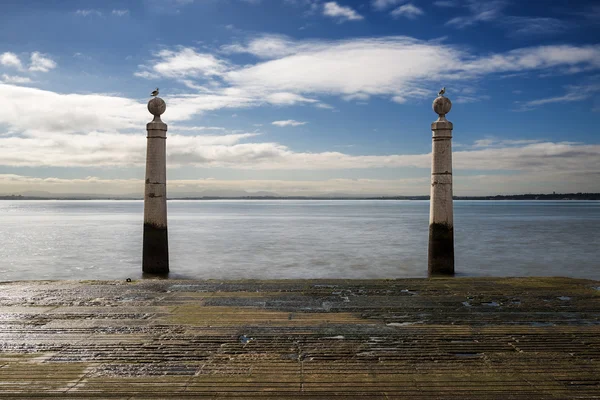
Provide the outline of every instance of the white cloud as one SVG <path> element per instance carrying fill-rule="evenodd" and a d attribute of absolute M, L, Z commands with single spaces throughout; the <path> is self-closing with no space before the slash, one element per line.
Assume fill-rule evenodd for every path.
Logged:
<path fill-rule="evenodd" d="M 46 132 L 82 132 L 102 129 L 107 130 L 127 129 L 132 128 L 139 129 L 150 116 L 146 110 L 144 105 L 133 100 L 119 97 L 96 94 L 61 94 L 39 89 L 5 84 L 0 84 L 0 107 L 3 111 L 0 115 L 0 125 L 4 124 L 16 131 L 42 130 Z"/>
<path fill-rule="evenodd" d="M 113 9 L 111 14 L 117 16 L 117 17 L 121 17 L 129 15 L 130 11 L 127 9 Z"/>
<path fill-rule="evenodd" d="M 346 6 L 342 6 L 335 2 L 326 2 L 323 6 L 323 15 L 335 18 L 337 18 L 341 21 L 355 21 L 364 19 L 364 17 L 351 8 Z"/>
<path fill-rule="evenodd" d="M 118 129 L 128 128 L 143 131 L 144 124 L 149 118 L 142 105 L 126 99 L 96 95 L 73 95 L 63 96 L 28 88 L 0 85 L 0 94 L 13 87 L 10 99 L 0 104 L 0 109 L 8 111 L 1 116 L 0 123 L 8 124 L 10 129 L 23 131 L 20 135 L 0 137 L 0 164 L 11 166 L 60 166 L 65 167 L 86 166 L 143 166 L 145 154 L 144 134 L 117 134 Z M 325 170 L 412 167 L 428 169 L 431 161 L 430 154 L 349 155 L 340 152 L 326 151 L 317 153 L 297 152 L 279 143 L 257 141 L 259 133 L 233 133 L 190 136 L 177 134 L 177 129 L 169 134 L 167 152 L 170 166 L 196 166 L 262 170 Z M 471 150 L 457 151 L 453 154 L 455 170 L 484 170 L 534 172 L 598 173 L 599 145 L 529 141 L 495 142 L 479 141 Z M 304 123 L 299 121 L 273 121 L 275 126 L 296 126 Z M 17 113 L 18 106 L 36 111 Z"/>
<path fill-rule="evenodd" d="M 317 40 L 297 41 L 284 36 L 264 35 L 220 49 L 227 54 L 238 52 L 250 53 L 266 60 L 243 66 L 236 65 L 225 59 L 209 53 L 199 53 L 189 48 L 166 49 L 160 52 L 152 64 L 143 66 L 135 75 L 148 78 L 162 77 L 176 79 L 203 94 L 180 96 L 188 101 L 200 96 L 204 98 L 193 100 L 206 104 L 206 96 L 225 106 L 253 106 L 266 103 L 284 105 L 311 103 L 319 107 L 327 107 L 315 99 L 315 95 L 335 95 L 350 99 L 356 96 L 384 96 L 402 104 L 410 99 L 434 95 L 439 88 L 435 82 L 465 80 L 497 73 L 515 73 L 532 70 L 547 70 L 554 73 L 576 73 L 600 68 L 600 46 L 583 46 L 561 45 L 524 48 L 501 53 L 476 56 L 461 48 L 435 41 L 422 41 L 407 37 L 368 38 L 336 41 Z M 217 108 L 201 107 L 205 110 Z"/>
<path fill-rule="evenodd" d="M 484 57 L 475 60 L 465 67 L 466 71 L 476 71 L 480 73 L 511 72 L 540 69 L 546 69 L 556 67 L 573 67 L 578 66 L 588 68 L 596 69 L 600 68 L 600 46 L 582 46 L 560 45 L 554 45 L 550 46 L 544 46 L 525 48 L 513 50 L 503 54 L 497 54 Z"/>
<path fill-rule="evenodd" d="M 14 53 L 10 52 L 5 52 L 0 54 L 0 64 L 4 66 L 15 68 L 20 70 L 22 69 L 22 65 L 21 61 L 18 56 Z"/>
<path fill-rule="evenodd" d="M 100 10 L 90 9 L 79 9 L 75 11 L 75 14 L 78 16 L 86 17 L 91 16 L 102 16 L 102 12 L 98 11 Z"/>
<path fill-rule="evenodd" d="M 458 66 L 460 53 L 447 46 L 419 41 L 403 37 L 376 39 L 361 39 L 332 42 L 323 41 L 298 44 L 291 55 L 242 68 L 231 70 L 223 78 L 232 85 L 239 87 L 259 86 L 266 91 L 347 95 L 359 93 L 371 95 L 401 94 L 413 89 L 415 80 L 434 78 L 443 70 L 440 66 L 445 64 L 444 70 L 456 60 Z"/>
<path fill-rule="evenodd" d="M 438 87 L 434 82 L 442 80 L 448 82 L 476 78 L 490 74 L 534 70 L 559 71 L 565 68 L 600 69 L 600 46 L 546 46 L 518 49 L 503 53 L 476 56 L 465 51 L 439 42 L 427 42 L 404 37 L 375 38 L 338 41 L 294 41 L 290 39 L 292 54 L 246 66 L 236 66 L 211 54 L 198 53 L 192 49 L 163 50 L 153 64 L 147 66 L 147 71 L 160 77 L 186 81 L 197 89 L 198 93 L 165 96 L 168 106 L 164 119 L 170 122 L 185 121 L 204 112 L 226 108 L 254 107 L 264 104 L 287 105 L 304 103 L 327 108 L 316 96 L 338 96 L 348 99 L 363 99 L 374 96 L 383 96 L 400 103 L 434 94 Z M 61 94 L 43 90 L 10 85 L 5 83 L 0 86 L 0 122 L 16 132 L 43 129 L 48 131 L 79 132 L 138 129 L 146 123 L 149 117 L 143 104 L 133 99 L 97 94 Z M 52 64 L 37 61 L 46 57 L 34 52 L 32 58 L 40 69 L 49 69 Z M 563 95 L 549 102 L 574 101 L 578 96 L 574 90 L 573 94 Z M 529 107 L 540 106 L 542 98 L 525 105 Z M 197 85 L 195 80 L 209 80 L 208 86 Z M 211 79 L 218 79 L 217 85 L 212 85 Z"/>
<path fill-rule="evenodd" d="M 393 10 L 390 14 L 395 17 L 399 17 L 402 16 L 410 19 L 414 19 L 419 16 L 424 14 L 423 10 L 417 7 L 410 3 L 401 6 Z"/>
<path fill-rule="evenodd" d="M 52 69 L 56 68 L 56 63 L 51 59 L 45 55 L 39 52 L 33 52 L 30 59 L 31 61 L 29 68 L 29 71 L 34 72 L 47 72 Z"/>
<path fill-rule="evenodd" d="M 0 163 L 4 165 L 22 166 L 97 167 L 111 166 L 126 167 L 145 165 L 145 134 L 125 134 L 95 131 L 83 134 L 41 131 L 29 131 L 18 137 L 0 137 L 0 142 L 3 147 L 0 151 L 3 159 Z M 238 162 L 246 163 L 268 156 L 275 146 L 267 143 L 250 146 L 239 142 L 260 135 L 256 133 L 236 133 L 221 135 L 203 135 L 189 136 L 170 133 L 167 153 L 170 166 L 193 165 L 234 165 Z M 239 162 L 235 157 L 240 157 Z"/>
<path fill-rule="evenodd" d="M 317 101 L 313 99 L 306 98 L 297 94 L 286 92 L 280 92 L 276 93 L 270 94 L 266 96 L 266 99 L 269 103 L 279 105 L 291 105 L 299 103 L 316 103 Z"/>
<path fill-rule="evenodd" d="M 2 77 L 2 82 L 10 84 L 24 84 L 31 83 L 32 81 L 29 77 L 15 76 L 17 75 L 11 76 L 12 75 L 3 74 Z"/>
<path fill-rule="evenodd" d="M 373 8 L 379 11 L 385 10 L 386 9 L 403 2 L 407 0 L 372 0 L 372 4 Z"/>
<path fill-rule="evenodd" d="M 272 124 L 280 127 L 293 126 L 299 126 L 307 124 L 307 122 L 302 122 L 294 120 L 283 120 L 279 121 L 273 121 Z"/>
<path fill-rule="evenodd" d="M 399 155 L 355 156 L 337 152 L 308 153 L 295 151 L 276 143 L 240 143 L 255 134 L 238 134 L 195 136 L 170 135 L 167 148 L 169 168 L 186 165 L 258 170 L 323 170 L 417 167 L 419 177 L 406 180 L 316 180 L 311 183 L 292 181 L 236 181 L 235 189 L 280 191 L 284 187 L 291 191 L 328 191 L 341 190 L 340 186 L 331 182 L 342 182 L 346 185 L 355 184 L 351 193 L 362 191 L 366 193 L 392 193 L 400 188 L 396 184 L 414 182 L 413 191 L 395 194 L 428 194 L 431 154 Z M 600 168 L 597 161 L 600 156 L 600 145 L 547 142 L 532 140 L 507 140 L 485 139 L 475 143 L 472 149 L 453 152 L 456 193 L 480 193 L 551 191 L 600 191 Z M 0 136 L 0 159 L 4 165 L 31 166 L 143 166 L 145 161 L 145 137 L 137 135 L 102 134 L 96 132 L 83 135 L 58 134 L 8 138 Z M 195 184 L 209 184 L 204 181 L 189 181 L 169 180 L 170 189 Z M 20 181 L 19 177 L 0 175 L 0 188 L 6 193 L 7 181 Z M 480 171 L 479 175 L 463 175 L 463 171 Z M 216 187 L 224 181 L 211 180 Z M 380 192 L 373 184 L 387 189 Z M 496 171 L 491 175 L 484 171 Z M 57 182 L 51 178 L 48 184 Z"/>
<path fill-rule="evenodd" d="M 226 71 L 228 67 L 226 62 L 217 58 L 212 54 L 196 52 L 193 48 L 181 47 L 177 51 L 167 50 L 162 50 L 155 54 L 156 58 L 150 72 L 146 71 L 138 72 L 137 77 L 145 73 L 152 74 L 158 74 L 170 78 L 199 77 L 207 77 L 221 74 Z"/>
<path fill-rule="evenodd" d="M 47 72 L 52 69 L 56 68 L 56 62 L 54 61 L 46 55 L 36 51 L 31 53 L 30 58 L 30 64 L 28 68 L 29 72 Z M 16 54 L 9 52 L 4 53 L 0 54 L 0 65 L 11 67 L 15 68 L 21 71 L 24 71 L 23 65 L 20 59 Z"/>
<path fill-rule="evenodd" d="M 489 74 L 505 72 L 517 72 L 542 69 L 578 67 L 588 69 L 600 69 L 600 46 L 573 46 L 565 45 L 532 47 L 478 57 L 457 48 L 437 42 L 426 42 L 404 37 L 388 37 L 375 39 L 358 39 L 343 41 L 325 41 L 291 42 L 287 47 L 289 55 L 244 67 L 232 69 L 224 74 L 223 79 L 231 85 L 240 88 L 259 87 L 265 92 L 287 92 L 301 94 L 329 94 L 347 96 L 354 94 L 388 96 L 403 101 L 410 97 L 430 96 L 434 91 L 426 86 L 433 80 L 462 80 Z"/>
<path fill-rule="evenodd" d="M 283 57 L 292 54 L 297 51 L 296 49 L 298 44 L 287 37 L 282 35 L 263 35 L 249 41 L 246 45 L 238 44 L 227 45 L 222 47 L 222 50 L 227 53 L 249 53 L 261 58 L 267 58 L 267 59 Z"/>
<path fill-rule="evenodd" d="M 168 109 L 165 114 L 170 121 L 176 121 L 187 120 L 194 116 L 204 112 L 227 108 L 239 108 L 255 106 L 261 104 L 257 98 L 248 96 L 245 92 L 232 88 L 225 89 L 215 93 L 207 93 L 171 96 L 163 97 L 168 104 Z"/>

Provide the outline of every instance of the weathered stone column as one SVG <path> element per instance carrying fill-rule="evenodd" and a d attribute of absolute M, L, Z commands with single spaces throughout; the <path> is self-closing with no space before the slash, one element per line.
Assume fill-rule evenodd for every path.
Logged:
<path fill-rule="evenodd" d="M 166 104 L 161 98 L 155 97 L 148 102 L 148 109 L 154 116 L 153 121 L 147 124 L 147 147 L 145 185 L 144 208 L 143 260 L 143 272 L 154 274 L 167 274 L 169 270 L 168 237 L 167 228 L 166 179 L 166 139 L 167 125 L 159 118 L 166 110 Z"/>
<path fill-rule="evenodd" d="M 454 275 L 453 209 L 452 170 L 452 154 L 451 143 L 453 124 L 444 117 L 451 109 L 451 100 L 441 95 L 433 101 L 433 109 L 439 116 L 437 120 L 431 124 L 432 134 L 432 174 L 431 179 L 428 266 L 429 275 Z"/>

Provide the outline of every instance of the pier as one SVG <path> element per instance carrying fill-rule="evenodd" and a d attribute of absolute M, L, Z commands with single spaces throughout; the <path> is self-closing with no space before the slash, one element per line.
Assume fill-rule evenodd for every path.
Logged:
<path fill-rule="evenodd" d="M 114 398 L 135 399 L 158 398 L 354 398 L 367 395 L 369 399 L 591 399 L 600 397 L 600 281 L 560 278 L 439 278 L 431 279 L 362 280 L 207 281 L 175 280 L 93 281 L 29 281 L 0 283 L 0 398 Z"/>

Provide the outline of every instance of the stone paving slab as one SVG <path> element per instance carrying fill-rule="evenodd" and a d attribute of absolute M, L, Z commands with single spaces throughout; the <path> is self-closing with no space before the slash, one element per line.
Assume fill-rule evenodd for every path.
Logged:
<path fill-rule="evenodd" d="M 145 280 L 133 281 L 37 281 L 0 283 L 0 398 L 138 399 L 159 398 L 287 398 L 340 399 L 362 397 L 381 399 L 600 399 L 600 281 L 559 278 L 455 278 L 449 279 L 230 281 Z"/>

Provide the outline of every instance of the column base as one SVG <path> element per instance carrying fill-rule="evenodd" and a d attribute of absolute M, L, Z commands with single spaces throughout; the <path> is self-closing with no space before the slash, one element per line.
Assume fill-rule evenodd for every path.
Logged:
<path fill-rule="evenodd" d="M 169 273 L 168 235 L 166 227 L 157 227 L 154 225 L 144 223 L 143 244 L 143 272 L 158 275 L 164 275 Z"/>
<path fill-rule="evenodd" d="M 429 276 L 454 276 L 454 251 L 453 230 L 453 226 L 439 223 L 434 223 L 429 226 L 428 270 Z"/>

